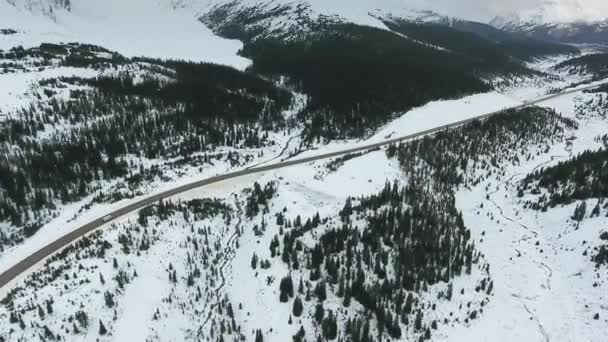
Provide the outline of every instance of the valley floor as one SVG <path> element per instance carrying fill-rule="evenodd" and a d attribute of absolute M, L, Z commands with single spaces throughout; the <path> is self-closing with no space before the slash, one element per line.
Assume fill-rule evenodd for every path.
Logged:
<path fill-rule="evenodd" d="M 10 292 L 11 304 L 0 306 L 0 335 L 11 341 L 58 338 L 79 341 L 167 341 L 200 340 L 253 340 L 259 330 L 267 341 L 288 341 L 303 327 L 308 341 L 319 335 L 319 324 L 314 323 L 315 307 L 307 304 L 301 317 L 292 317 L 294 299 L 279 303 L 281 277 L 291 276 L 296 284 L 311 277 L 309 270 L 293 270 L 268 248 L 284 226 L 277 223 L 279 216 L 309 218 L 318 215 L 330 223 L 302 234 L 303 244 L 311 249 L 331 224 L 338 224 L 346 199 L 374 195 L 394 180 L 405 185 L 408 180 L 399 163 L 384 148 L 343 158 L 336 158 L 239 178 L 184 193 L 154 207 L 151 214 L 134 213 L 119 219 L 19 279 L 15 291 Z M 456 190 L 456 204 L 481 256 L 470 273 L 454 278 L 450 285 L 441 281 L 419 292 L 420 305 L 425 314 L 424 327 L 440 323 L 433 331 L 431 341 L 605 341 L 608 335 L 607 268 L 596 268 L 588 252 L 598 245 L 598 237 L 608 224 L 608 218 L 602 216 L 575 223 L 570 218 L 577 204 L 542 211 L 525 210 L 516 186 L 527 174 L 567 159 L 584 151 L 604 147 L 597 137 L 608 132 L 608 119 L 592 115 L 580 116 L 576 108 L 594 95 L 576 93 L 540 104 L 576 121 L 579 127 L 568 131 L 566 138 L 546 149 L 542 146 L 532 147 L 529 156 L 520 156 L 521 163 L 515 166 L 506 162 L 479 184 Z M 518 105 L 521 100 L 497 93 L 487 93 L 452 101 L 437 101 L 400 116 L 365 139 L 318 144 L 297 156 L 305 157 L 405 135 Z M 22 244 L 4 251 L 0 257 L 0 272 L 42 246 L 77 227 L 135 199 L 83 208 L 87 200 L 66 207 L 62 214 Z M 299 130 L 272 135 L 275 146 L 238 152 L 255 156 L 240 167 L 277 162 L 299 151 Z M 201 171 L 196 168 L 178 169 L 171 181 L 146 185 L 147 193 L 233 170 L 227 160 Z M 324 309 L 350 317 L 366 310 L 356 302 L 347 310 L 342 307 L 342 299 L 333 295 L 335 284 L 331 285 Z M 255 183 L 264 191 L 269 188 L 272 195 L 255 204 L 260 212 L 248 213 Z M 421 335 L 410 326 L 403 331 L 402 340 L 413 340 Z M 488 271 L 493 283 L 493 291 L 478 290 Z M 440 299 L 452 284 L 455 290 L 453 300 Z M 366 224 L 360 217 L 355 224 Z"/>

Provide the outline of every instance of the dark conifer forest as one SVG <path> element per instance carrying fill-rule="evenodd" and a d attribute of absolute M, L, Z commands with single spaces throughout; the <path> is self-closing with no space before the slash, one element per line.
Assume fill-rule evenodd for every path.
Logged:
<path fill-rule="evenodd" d="M 520 195 L 529 194 L 540 194 L 542 189 L 542 195 L 538 198 L 538 202 L 531 205 L 535 209 L 546 210 L 550 207 L 569 204 L 579 200 L 598 199 L 602 200 L 608 196 L 608 150 L 603 149 L 598 151 L 586 151 L 567 161 L 560 162 L 555 166 L 538 170 L 526 177 L 519 186 Z"/>
<path fill-rule="evenodd" d="M 593 79 L 599 80 L 608 77 L 608 54 L 603 53 L 599 54 L 591 54 L 568 60 L 555 66 L 556 69 L 561 70 L 567 70 L 570 74 L 581 75 L 585 75 L 589 74 L 593 75 Z"/>
<path fill-rule="evenodd" d="M 433 177 L 442 183 L 457 186 L 472 187 L 491 176 L 500 176 L 503 162 L 517 165 L 523 162 L 522 157 L 529 160 L 540 154 L 542 150 L 549 148 L 552 144 L 564 139 L 569 129 L 574 129 L 578 126 L 573 120 L 562 117 L 552 110 L 536 107 L 528 107 L 521 109 L 512 109 L 483 121 L 476 121 L 461 127 L 448 130 L 407 144 L 403 144 L 389 149 L 389 155 L 398 157 L 406 170 L 410 170 L 421 160 L 431 167 Z M 531 146 L 538 146 L 541 150 L 532 151 Z"/>
<path fill-rule="evenodd" d="M 424 24 L 396 19 L 383 21 L 391 29 L 413 39 L 442 47 L 450 51 L 472 59 L 477 59 L 480 65 L 485 67 L 487 71 L 525 74 L 534 72 L 522 66 L 520 61 L 530 61 L 547 55 L 568 54 L 576 55 L 580 52 L 575 47 L 530 39 L 513 35 L 484 24 L 456 20 L 449 25 L 439 24 Z"/>
<path fill-rule="evenodd" d="M 123 179 L 134 185 L 145 179 L 149 181 L 159 175 L 158 170 L 134 163 L 134 159 L 180 159 L 187 163 L 199 158 L 201 166 L 213 162 L 215 147 L 254 148 L 272 144 L 267 138 L 269 132 L 286 128 L 287 124 L 281 112 L 291 105 L 291 93 L 255 75 L 219 65 L 144 59 L 129 60 L 121 56 L 93 46 L 73 44 L 61 45 L 44 44 L 37 48 L 13 50 L 3 53 L 3 58 L 16 61 L 31 60 L 37 64 L 25 66 L 41 68 L 60 65 L 94 68 L 102 70 L 128 66 L 134 73 L 122 72 L 115 76 L 102 76 L 95 78 L 62 77 L 42 80 L 39 85 L 44 91 L 32 105 L 12 114 L 0 123 L 0 221 L 7 221 L 23 230 L 0 236 L 1 244 L 11 244 L 35 233 L 54 213 L 56 206 L 77 201 L 97 190 L 100 180 Z M 55 96 L 69 87 L 68 97 Z M 22 64 L 4 65 L 7 72 Z M 227 158 L 238 161 L 236 154 Z M 110 57 L 98 57 L 101 52 Z M 135 71 L 141 79 L 136 80 Z"/>
<path fill-rule="evenodd" d="M 296 89 L 309 95 L 310 100 L 302 119 L 307 123 L 307 138 L 323 137 L 331 139 L 362 135 L 392 117 L 393 113 L 407 110 L 433 100 L 444 98 L 455 98 L 489 90 L 491 86 L 482 80 L 481 74 L 488 76 L 502 73 L 502 66 L 488 65 L 467 56 L 450 54 L 409 40 L 388 31 L 352 25 L 335 25 L 320 34 L 313 35 L 306 40 L 283 41 L 274 39 L 260 39 L 247 43 L 243 50 L 243 55 L 254 60 L 252 70 L 271 77 L 288 76 L 288 83 Z M 516 71 L 525 72 L 521 67 L 511 66 Z"/>
<path fill-rule="evenodd" d="M 492 80 L 499 76 L 506 83 L 523 78 L 541 76 L 539 72 L 528 69 L 522 62 L 549 55 L 581 53 L 576 47 L 535 40 L 497 30 L 488 25 L 457 20 L 449 23 L 425 24 L 393 18 L 380 18 L 390 30 L 379 29 L 340 22 L 340 18 L 320 16 L 317 20 L 310 19 L 307 6 L 303 4 L 287 4 L 264 9 L 253 6 L 239 9 L 235 2 L 216 7 L 201 19 L 219 35 L 243 40 L 245 44 L 241 54 L 253 60 L 251 70 L 275 79 L 287 76 L 287 84 L 311 98 L 300 118 L 306 123 L 306 137 L 309 141 L 321 138 L 331 139 L 362 136 L 388 120 L 397 112 L 403 112 L 432 100 L 455 98 L 492 89 Z M 268 19 L 282 16 L 296 17 L 299 24 L 295 27 L 278 29 L 267 24 Z"/>
<path fill-rule="evenodd" d="M 495 43 L 495 48 L 499 49 L 516 60 L 533 61 L 547 56 L 563 54 L 575 56 L 582 52 L 576 47 L 571 45 L 557 43 L 550 41 L 531 38 L 525 35 L 516 34 L 504 31 L 487 24 L 463 20 L 454 19 L 450 19 L 442 24 L 458 31 L 473 33 L 487 41 Z"/>

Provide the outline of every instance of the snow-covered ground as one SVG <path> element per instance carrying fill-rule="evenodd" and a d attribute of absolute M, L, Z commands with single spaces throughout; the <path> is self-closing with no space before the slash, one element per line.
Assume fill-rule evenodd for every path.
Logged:
<path fill-rule="evenodd" d="M 310 306 L 302 317 L 287 325 L 292 306 L 277 303 L 279 279 L 290 271 L 283 262 L 274 262 L 264 273 L 250 267 L 253 252 L 263 259 L 270 258 L 269 243 L 279 229 L 276 223 L 268 221 L 265 235 L 255 234 L 254 227 L 262 224 L 260 215 L 248 221 L 242 210 L 251 184 L 275 182 L 278 190 L 269 204 L 267 219 L 287 208 L 287 216 L 311 217 L 317 213 L 335 220 L 347 197 L 370 195 L 381 191 L 387 181 L 407 182 L 399 164 L 381 149 L 357 155 L 328 172 L 329 159 L 229 180 L 172 197 L 172 202 L 216 198 L 231 208 L 233 221 L 221 214 L 193 221 L 180 211 L 143 229 L 135 223 L 139 213 L 132 213 L 104 226 L 93 236 L 98 244 L 67 253 L 67 263 L 57 259 L 23 274 L 13 285 L 19 286 L 44 271 L 69 267 L 62 277 L 43 286 L 24 289 L 16 300 L 28 325 L 36 321 L 40 330 L 26 328 L 21 340 L 35 339 L 44 326 L 71 339 L 83 341 L 98 341 L 101 320 L 110 333 L 101 340 L 129 341 L 152 340 L 196 340 L 230 326 L 247 339 L 253 339 L 255 329 L 262 329 L 267 341 L 289 341 L 302 324 L 308 333 L 314 331 Z M 563 141 L 518 166 L 508 166 L 503 174 L 457 193 L 457 203 L 494 280 L 494 293 L 481 316 L 468 324 L 442 325 L 432 338 L 441 341 L 605 341 L 608 336 L 608 311 L 605 285 L 608 275 L 597 271 L 585 251 L 597 244 L 597 237 L 608 221 L 604 216 L 586 220 L 577 227 L 569 220 L 576 204 L 542 213 L 524 209 L 517 195 L 517 181 L 537 168 L 554 164 L 587 149 L 597 149 L 602 145 L 594 138 L 608 131 L 608 122 L 599 117 L 577 118 L 575 107 L 595 95 L 575 93 L 542 103 L 577 121 L 580 126 L 571 142 Z M 250 62 L 236 55 L 242 44 L 215 36 L 186 9 L 197 6 L 203 10 L 214 3 L 191 0 L 165 2 L 73 0 L 70 12 L 59 9 L 50 16 L 15 8 L 0 0 L 0 25 L 17 30 L 16 34 L 0 35 L 0 49 L 35 46 L 43 42 L 77 41 L 102 45 L 127 55 L 214 61 L 244 69 Z M 478 94 L 457 100 L 433 102 L 402 114 L 364 139 L 318 144 L 294 158 L 306 157 L 379 142 L 513 107 L 558 88 L 587 80 L 583 78 L 562 77 L 551 82 L 534 80 L 499 93 Z M 93 196 L 61 208 L 61 213 L 23 243 L 4 251 L 0 257 L 0 273 L 55 239 L 114 210 L 161 191 L 235 170 L 229 161 L 220 159 L 211 167 L 187 167 L 167 172 L 168 179 L 148 183 L 137 197 L 104 204 L 91 204 Z M 39 80 L 64 76 L 94 77 L 98 71 L 60 67 L 0 75 L 0 120 L 3 114 L 28 105 L 38 93 Z M 215 154 L 234 152 L 253 157 L 238 168 L 278 162 L 299 151 L 299 130 L 270 134 L 276 144 L 260 149 L 216 149 Z M 372 16 L 373 2 L 364 0 L 327 2 L 316 0 L 310 2 L 319 15 L 338 12 L 350 22 L 384 28 L 383 24 Z M 454 280 L 455 288 L 467 291 L 454 302 L 439 301 L 434 318 L 446 319 L 472 299 L 480 269 Z M 19 326 L 8 322 L 12 308 L 0 306 L 0 334 Z M 71 331 L 75 311 L 87 309 L 89 327 L 77 326 L 82 332 Z M 566 57 L 536 62 L 532 67 L 547 73 Z M 423 295 L 430 304 L 446 284 L 438 284 Z M 36 306 L 51 298 L 53 309 L 42 316 Z M 307 100 L 299 95 L 297 104 L 284 115 L 293 117 Z M 391 8 L 402 16 L 407 14 L 400 1 L 394 0 Z M 134 241 L 128 254 L 122 246 L 125 233 Z M 102 185 L 102 191 L 115 191 L 119 186 L 114 181 Z M 130 281 L 115 288 L 123 270 Z M 328 308 L 340 308 L 338 299 L 330 296 Z M 102 257 L 98 255 L 104 240 L 111 245 Z M 149 249 L 137 248 L 148 237 L 152 241 Z M 186 286 L 195 268 L 202 273 Z M 110 292 L 117 303 L 109 305 L 105 292 Z M 179 280 L 171 282 L 171 272 L 175 268 Z M 317 231 L 305 237 L 314 243 Z M 12 287 L 4 287 L 0 294 L 3 298 Z M 232 311 L 236 324 L 231 325 L 228 311 Z"/>
<path fill-rule="evenodd" d="M 538 148 L 538 156 L 517 166 L 507 166 L 504 173 L 489 179 L 469 190 L 462 190 L 457 193 L 457 203 L 480 251 L 488 261 L 495 286 L 494 295 L 479 319 L 468 325 L 442 326 L 432 340 L 441 341 L 514 341 L 603 341 L 608 335 L 606 297 L 605 287 L 593 284 L 605 284 L 608 274 L 597 271 L 590 255 L 582 252 L 590 250 L 599 243 L 598 236 L 608 221 L 605 217 L 586 220 L 577 228 L 570 218 L 576 204 L 542 213 L 525 209 L 517 195 L 517 181 L 538 168 L 555 164 L 585 150 L 600 148 L 602 143 L 593 140 L 608 131 L 608 122 L 599 118 L 577 119 L 574 110 L 575 103 L 584 102 L 591 94 L 574 93 L 542 104 L 576 120 L 580 125 L 578 130 L 572 131 L 573 140 L 564 141 L 552 147 L 550 151 Z M 373 194 L 383 187 L 383 180 L 404 179 L 394 160 L 387 159 L 384 151 L 374 151 L 347 161 L 334 172 L 325 173 L 324 162 L 316 162 L 273 172 L 258 180 L 263 183 L 274 180 L 280 183 L 278 198 L 288 199 L 288 203 L 274 201 L 272 206 L 280 209 L 285 205 L 290 213 L 296 207 L 296 212 L 307 218 L 318 212 L 324 217 L 340 210 L 346 197 Z M 236 253 L 230 297 L 264 313 L 260 316 L 252 315 L 244 318 L 245 325 L 255 329 L 265 326 L 273 341 L 283 340 L 297 331 L 296 327 L 285 325 L 285 317 L 290 314 L 290 305 L 271 305 L 278 295 L 278 289 L 266 286 L 266 279 L 260 279 L 249 264 L 253 252 L 260 253 L 262 258 L 269 258 L 267 248 L 272 236 L 257 237 L 251 233 L 245 233 L 240 241 L 242 246 Z M 425 113 L 430 118 L 443 113 L 442 104 L 430 104 Z M 282 275 L 289 271 L 283 264 L 276 268 L 274 262 L 270 274 Z M 407 121 L 407 114 L 386 127 L 399 127 Z M 240 284 L 252 278 L 257 280 L 245 289 Z M 465 278 L 457 282 L 457 287 L 470 285 Z M 303 320 L 304 328 L 309 332 L 311 328 Z M 597 312 L 600 317 L 599 321 L 593 318 Z M 452 103 L 449 108 L 459 108 Z M 438 108 L 433 112 L 429 108 Z"/>
<path fill-rule="evenodd" d="M 444 341 L 472 340 L 481 341 L 605 341 L 608 334 L 605 282 L 608 278 L 606 271 L 596 270 L 590 254 L 584 253 L 599 243 L 599 236 L 608 222 L 607 217 L 587 218 L 579 226 L 570 219 L 577 204 L 550 209 L 546 212 L 524 209 L 522 203 L 526 198 L 517 198 L 517 182 L 534 170 L 553 165 L 586 150 L 595 150 L 603 146 L 593 139 L 608 131 L 608 122 L 599 118 L 579 119 L 579 129 L 573 133 L 572 145 L 566 141 L 554 146 L 547 152 L 543 151 L 534 159 L 517 166 L 508 166 L 503 176 L 485 181 L 471 190 L 461 190 L 456 197 L 467 225 L 479 239 L 483 235 L 483 242 L 478 245 L 490 264 L 492 276 L 495 281 L 495 294 L 482 318 L 469 327 L 460 327 L 444 331 Z M 578 93 L 546 102 L 542 105 L 554 109 L 565 116 L 575 118 L 574 104 L 594 95 Z M 595 320 L 594 315 L 599 313 L 599 319 Z"/>
<path fill-rule="evenodd" d="M 569 55 L 558 55 L 539 59 L 525 65 L 530 69 L 543 73 L 543 76 L 524 77 L 520 77 L 516 80 L 503 87 L 499 87 L 501 93 L 522 100 L 526 100 L 543 97 L 553 91 L 569 88 L 573 85 L 590 81 L 593 75 L 571 75 L 563 70 L 555 70 L 555 66 L 574 57 Z M 586 54 L 591 53 L 591 50 L 586 49 L 581 53 Z"/>
<path fill-rule="evenodd" d="M 577 231 L 568 220 L 574 206 L 542 213 L 524 211 L 516 196 L 515 181 L 540 165 L 548 165 L 585 149 L 599 147 L 593 138 L 607 130 L 608 123 L 597 118 L 581 120 L 571 151 L 565 143 L 554 146 L 550 151 L 516 167 L 509 167 L 499 180 L 492 178 L 470 190 L 462 190 L 457 195 L 457 202 L 479 248 L 489 263 L 494 285 L 494 295 L 481 316 L 469 325 L 440 326 L 433 340 L 458 341 L 466 339 L 477 340 L 566 341 L 581 338 L 587 341 L 602 341 L 608 332 L 603 320 L 592 320 L 595 313 L 606 316 L 602 287 L 593 288 L 596 275 L 593 264 L 582 252 L 588 247 L 581 242 L 594 243 L 606 218 L 598 218 L 584 222 Z M 250 263 L 254 250 L 262 258 L 269 258 L 267 247 L 277 228 L 272 222 L 268 223 L 268 232 L 262 236 L 255 236 L 252 226 L 261 223 L 256 221 L 225 225 L 219 217 L 196 225 L 213 227 L 213 257 L 218 267 L 204 270 L 201 278 L 202 302 L 191 307 L 186 300 L 196 295 L 195 289 L 183 285 L 187 272 L 187 247 L 189 225 L 177 215 L 155 226 L 157 237 L 149 250 L 139 256 L 132 253 L 126 256 L 115 246 L 104 259 L 82 261 L 91 283 L 86 285 L 67 285 L 70 289 L 58 297 L 58 287 L 47 287 L 37 292 L 37 298 L 54 298 L 54 314 L 45 319 L 52 331 L 59 329 L 52 317 L 70 314 L 74 303 L 87 302 L 95 317 L 89 316 L 91 326 L 82 340 L 95 340 L 100 319 L 111 333 L 111 340 L 173 339 L 177 336 L 194 337 L 198 332 L 191 329 L 206 321 L 200 329 L 209 332 L 214 321 L 220 322 L 222 316 L 209 310 L 228 298 L 242 334 L 251 339 L 253 329 L 262 329 L 269 341 L 286 341 L 302 326 L 308 331 L 314 331 L 309 319 L 299 319 L 293 325 L 285 324 L 292 305 L 277 305 L 278 288 L 275 282 L 288 271 L 284 264 L 275 261 L 263 274 L 275 274 L 274 285 L 268 286 L 269 279 L 251 268 Z M 262 184 L 277 182 L 278 192 L 270 204 L 270 213 L 288 208 L 287 214 L 309 217 L 318 212 L 322 217 L 335 215 L 349 196 L 369 195 L 381 190 L 387 180 L 404 180 L 397 161 L 387 158 L 383 150 L 366 153 L 345 162 L 335 172 L 325 173 L 326 160 L 249 176 L 199 189 L 174 197 L 173 201 L 200 198 L 220 198 L 236 209 L 243 198 L 242 191 L 256 181 Z M 467 118 L 471 113 L 484 114 L 483 108 L 498 109 L 518 102 L 496 94 L 484 94 L 456 101 L 433 103 L 405 114 L 362 143 L 369 143 L 390 135 L 400 135 Z M 69 211 L 18 249 L 8 252 L 2 260 L 3 267 L 53 238 L 126 202 L 98 206 L 68 224 Z M 115 293 L 117 306 L 109 311 L 104 301 L 104 291 L 113 291 L 106 278 L 106 285 L 99 285 L 98 274 L 110 274 L 114 272 L 110 259 L 117 257 L 119 268 L 138 273 L 122 290 Z M 574 119 L 574 103 L 588 95 L 578 93 L 549 101 L 545 104 Z M 102 239 L 115 245 L 123 226 L 137 219 L 135 212 L 101 230 Z M 180 273 L 180 286 L 172 285 L 167 279 L 169 263 Z M 324 153 L 350 144 L 343 142 L 319 146 L 315 153 Z M 456 280 L 456 288 L 465 288 L 474 284 L 466 277 Z M 265 153 L 267 159 L 280 153 L 283 146 L 279 144 Z M 445 313 L 455 310 L 454 304 L 445 302 L 437 311 Z M 180 180 L 163 186 L 168 188 L 195 178 L 188 174 Z M 202 178 L 222 169 L 218 168 L 196 176 Z M 490 198 L 486 201 L 486 185 L 490 188 Z M 241 233 L 232 233 L 237 225 Z M 146 329 L 132 329 L 133 325 Z"/>
<path fill-rule="evenodd" d="M 22 108 L 26 108 L 35 101 L 40 81 L 47 79 L 62 77 L 78 77 L 89 78 L 98 76 L 99 72 L 89 69 L 66 67 L 59 67 L 46 69 L 42 71 L 20 72 L 4 74 L 0 75 L 0 113 L 5 113 L 9 114 Z"/>

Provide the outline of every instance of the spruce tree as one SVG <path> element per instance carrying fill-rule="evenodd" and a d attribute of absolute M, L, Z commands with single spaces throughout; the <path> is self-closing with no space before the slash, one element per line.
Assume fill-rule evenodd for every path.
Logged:
<path fill-rule="evenodd" d="M 296 317 L 300 317 L 303 311 L 303 305 L 301 300 L 299 296 L 296 296 L 293 303 L 293 315 Z"/>

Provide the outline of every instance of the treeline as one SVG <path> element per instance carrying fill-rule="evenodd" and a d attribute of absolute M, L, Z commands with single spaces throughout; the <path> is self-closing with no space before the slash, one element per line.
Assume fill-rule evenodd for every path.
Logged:
<path fill-rule="evenodd" d="M 608 93 L 608 84 L 604 84 L 594 89 L 586 90 L 583 92 L 588 93 Z"/>
<path fill-rule="evenodd" d="M 306 123 L 307 129 L 305 133 L 309 139 L 320 137 L 331 139 L 362 135 L 390 118 L 395 112 L 404 111 L 432 100 L 458 97 L 489 90 L 490 86 L 476 77 L 478 62 L 418 44 L 388 31 L 348 24 L 332 26 L 318 34 L 312 34 L 304 40 L 294 40 L 260 39 L 246 43 L 242 53 L 253 60 L 252 70 L 261 74 L 278 77 L 282 75 L 287 76 L 290 85 L 310 96 L 308 105 L 301 118 Z"/>
<path fill-rule="evenodd" d="M 246 43 L 241 54 L 253 60 L 252 70 L 271 77 L 287 76 L 287 83 L 299 91 L 309 95 L 309 104 L 299 117 L 306 124 L 305 137 L 307 141 L 323 138 L 331 139 L 361 136 L 391 118 L 394 113 L 405 111 L 433 100 L 452 98 L 490 90 L 492 83 L 499 79 L 505 84 L 515 82 L 522 77 L 533 77 L 539 74 L 525 67 L 522 61 L 529 61 L 541 56 L 557 54 L 579 54 L 579 50 L 573 47 L 539 41 L 501 31 L 482 24 L 460 21 L 437 24 L 421 24 L 394 18 L 385 18 L 384 23 L 395 32 L 341 22 L 339 18 L 324 16 L 313 19 L 307 4 L 241 6 L 235 2 L 215 7 L 201 19 L 217 33 L 225 37 L 241 39 Z M 282 26 L 273 25 L 275 19 L 289 22 Z"/>
<path fill-rule="evenodd" d="M 548 150 L 553 143 L 560 141 L 564 138 L 566 130 L 577 127 L 573 120 L 562 117 L 553 110 L 536 107 L 527 107 L 519 109 L 511 109 L 482 121 L 474 121 L 461 127 L 448 130 L 412 142 L 389 147 L 387 151 L 389 157 L 398 157 L 404 171 L 414 170 L 421 161 L 430 168 L 430 175 L 441 184 L 469 187 L 479 184 L 482 180 L 492 175 L 499 175 L 505 162 L 517 165 L 522 162 L 533 158 L 541 152 L 530 152 L 530 146 L 538 146 Z"/>
<path fill-rule="evenodd" d="M 608 54 L 604 53 L 598 54 L 591 54 L 568 60 L 555 66 L 555 70 L 564 70 L 572 74 L 582 75 L 591 74 L 595 80 L 604 79 L 608 77 Z"/>
<path fill-rule="evenodd" d="M 139 210 L 137 222 L 144 227 L 148 227 L 150 218 L 156 218 L 161 221 L 166 220 L 175 213 L 180 212 L 186 222 L 195 221 L 201 221 L 217 215 L 222 214 L 223 217 L 229 224 L 232 208 L 219 199 L 206 199 L 195 199 L 183 202 L 179 201 L 175 203 L 170 200 L 159 200 L 156 204 L 147 206 Z"/>
<path fill-rule="evenodd" d="M 0 57 L 20 63 L 26 63 L 31 66 L 37 67 L 41 67 L 53 65 L 59 65 L 82 68 L 87 67 L 96 69 L 121 65 L 129 63 L 129 59 L 117 53 L 95 45 L 75 43 L 58 44 L 48 43 L 43 43 L 39 46 L 25 49 L 21 46 L 14 47 L 7 51 L 0 50 Z"/>
<path fill-rule="evenodd" d="M 603 149 L 596 151 L 586 151 L 569 160 L 560 162 L 554 166 L 538 170 L 526 177 L 518 186 L 519 194 L 522 198 L 526 193 L 541 194 L 541 189 L 548 192 L 539 197 L 537 202 L 529 205 L 534 209 L 543 210 L 560 205 L 566 205 L 578 201 L 592 199 L 605 199 L 608 195 L 608 149 Z"/>
<path fill-rule="evenodd" d="M 475 22 L 453 19 L 451 19 L 443 24 L 445 24 L 456 30 L 472 33 L 495 44 L 497 48 L 503 51 L 510 56 L 517 60 L 530 61 L 540 58 L 553 55 L 578 55 L 582 52 L 574 46 L 536 39 L 520 34 L 504 31 L 487 24 Z"/>

